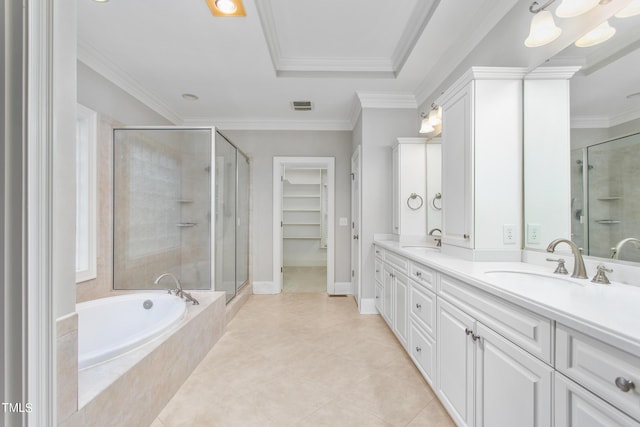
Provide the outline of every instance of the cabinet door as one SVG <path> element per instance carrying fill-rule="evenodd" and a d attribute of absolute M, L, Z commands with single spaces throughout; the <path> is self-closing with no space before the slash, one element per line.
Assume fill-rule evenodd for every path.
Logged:
<path fill-rule="evenodd" d="M 552 425 L 552 405 L 553 369 L 484 325 L 478 321 L 476 325 L 476 343 L 477 347 L 476 360 L 476 427 L 508 427 L 512 426 L 525 427 L 540 427 Z"/>
<path fill-rule="evenodd" d="M 376 282 L 375 291 L 375 306 L 378 312 L 378 313 L 383 314 L 383 310 L 384 304 L 383 305 L 384 297 L 384 289 L 383 285 L 379 282 Z"/>
<path fill-rule="evenodd" d="M 383 267 L 383 310 L 382 314 L 387 323 L 389 327 L 393 328 L 393 292 L 394 270 L 385 264 Z"/>
<path fill-rule="evenodd" d="M 473 152 L 473 83 L 472 81 L 446 103 L 443 107 L 442 144 L 442 222 L 442 243 L 471 248 L 474 247 L 473 242 L 473 175 L 474 171 Z"/>
<path fill-rule="evenodd" d="M 604 401 L 556 371 L 555 378 L 555 427 L 639 427 L 640 423 L 634 420 Z"/>
<path fill-rule="evenodd" d="M 475 344 L 471 337 L 466 331 L 474 328 L 474 319 L 445 301 L 439 298 L 438 302 L 437 341 L 437 390 L 442 402 L 458 425 L 474 426 L 474 389 L 473 385 L 474 371 L 474 360 Z"/>
<path fill-rule="evenodd" d="M 394 330 L 399 340 L 405 348 L 407 347 L 408 315 L 408 277 L 399 273 L 395 273 L 394 290 Z"/>

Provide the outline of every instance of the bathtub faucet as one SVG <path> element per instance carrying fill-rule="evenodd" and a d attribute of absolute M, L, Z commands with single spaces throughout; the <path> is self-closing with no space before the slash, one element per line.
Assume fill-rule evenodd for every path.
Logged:
<path fill-rule="evenodd" d="M 183 290 L 181 283 L 177 277 L 171 273 L 167 272 L 162 274 L 154 281 L 154 285 L 158 286 L 160 281 L 165 277 L 169 277 L 173 279 L 176 285 L 176 289 L 169 289 L 167 293 L 175 295 L 182 299 L 186 299 L 188 301 L 192 302 L 193 305 L 197 305 L 200 303 L 192 296 L 187 292 Z"/>

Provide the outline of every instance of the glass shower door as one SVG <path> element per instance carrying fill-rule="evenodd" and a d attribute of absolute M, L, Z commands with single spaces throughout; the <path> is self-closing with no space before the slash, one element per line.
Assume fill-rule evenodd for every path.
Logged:
<path fill-rule="evenodd" d="M 250 187 L 249 182 L 250 178 L 249 159 L 238 151 L 237 160 L 237 230 L 236 234 L 237 238 L 236 257 L 237 270 L 236 275 L 236 291 L 249 282 L 249 235 Z"/>
<path fill-rule="evenodd" d="M 214 221 L 216 241 L 215 248 L 215 291 L 225 291 L 227 301 L 233 298 L 236 292 L 236 195 L 237 173 L 237 150 L 228 140 L 218 133 L 215 134 L 215 216 Z"/>

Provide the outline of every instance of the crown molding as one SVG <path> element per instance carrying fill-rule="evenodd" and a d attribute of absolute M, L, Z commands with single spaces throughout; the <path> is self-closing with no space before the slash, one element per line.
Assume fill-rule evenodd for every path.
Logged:
<path fill-rule="evenodd" d="M 555 67 L 539 67 L 532 71 L 527 74 L 524 78 L 526 80 L 568 80 L 572 78 L 581 68 L 581 66 L 559 66 Z"/>
<path fill-rule="evenodd" d="M 96 49 L 87 44 L 82 43 L 78 43 L 77 50 L 77 59 L 132 96 L 166 119 L 175 124 L 179 124 L 183 122 L 183 118 L 156 97 L 146 90 L 133 78 Z"/>
<path fill-rule="evenodd" d="M 585 129 L 592 128 L 608 128 L 616 126 L 635 120 L 640 119 L 640 108 L 635 108 L 621 113 L 610 116 L 579 116 L 571 118 L 571 128 L 581 128 Z"/>
<path fill-rule="evenodd" d="M 413 50 L 423 31 L 441 0 L 418 0 L 413 9 L 401 35 L 396 44 L 390 58 L 363 58 L 359 59 L 340 57 L 312 58 L 292 57 L 285 57 L 280 42 L 272 8 L 271 0 L 256 1 L 256 7 L 275 72 L 277 77 L 345 77 L 368 78 L 396 78 Z"/>
<path fill-rule="evenodd" d="M 447 102 L 450 98 L 456 94 L 466 85 L 473 80 L 522 80 L 525 76 L 527 72 L 527 68 L 523 67 L 471 67 L 460 77 L 436 100 L 436 104 L 441 105 Z"/>
<path fill-rule="evenodd" d="M 354 128 L 349 120 L 277 120 L 255 119 L 218 119 L 211 117 L 192 117 L 184 119 L 184 125 L 195 126 L 212 126 L 214 123 L 216 128 L 223 130 L 272 130 L 276 131 L 283 130 L 314 131 L 350 131 Z"/>
<path fill-rule="evenodd" d="M 417 104 L 415 96 L 409 93 L 394 93 L 372 92 L 364 92 L 358 91 L 356 94 L 361 108 L 388 109 L 417 109 Z"/>

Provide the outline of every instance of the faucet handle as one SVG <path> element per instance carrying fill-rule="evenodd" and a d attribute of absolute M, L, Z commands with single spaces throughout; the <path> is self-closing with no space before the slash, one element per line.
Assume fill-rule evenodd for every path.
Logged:
<path fill-rule="evenodd" d="M 565 262 L 566 262 L 563 258 L 555 259 L 550 258 L 546 258 L 546 261 L 553 262 L 557 262 L 558 264 L 554 272 L 554 274 L 564 274 L 564 275 L 568 274 L 568 272 L 565 266 Z"/>
<path fill-rule="evenodd" d="M 596 274 L 591 281 L 591 282 L 595 283 L 606 284 L 610 284 L 610 282 L 605 273 L 607 272 L 609 273 L 613 272 L 613 269 L 607 268 L 606 268 L 604 264 L 600 264 L 597 266 L 597 270 Z"/>

